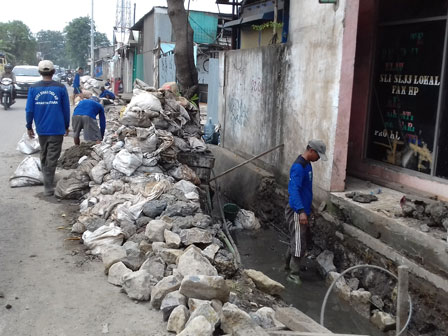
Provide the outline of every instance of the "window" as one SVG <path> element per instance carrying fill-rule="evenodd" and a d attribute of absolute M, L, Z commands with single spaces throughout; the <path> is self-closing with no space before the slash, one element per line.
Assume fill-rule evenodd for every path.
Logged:
<path fill-rule="evenodd" d="M 437 137 L 447 130 L 448 118 L 441 94 L 445 76 L 442 76 L 444 64 L 444 48 L 447 39 L 445 35 L 446 21 L 447 1 L 435 1 L 422 12 L 438 16 L 422 17 L 421 6 L 427 2 L 416 1 L 405 1 L 394 3 L 395 7 L 390 7 L 390 1 L 381 1 L 380 5 L 375 64 L 371 97 L 367 157 L 424 173 L 448 178 L 448 143 L 445 136 Z"/>

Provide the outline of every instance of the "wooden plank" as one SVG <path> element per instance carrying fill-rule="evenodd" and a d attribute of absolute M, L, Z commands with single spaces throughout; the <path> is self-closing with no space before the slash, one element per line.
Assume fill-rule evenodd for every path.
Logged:
<path fill-rule="evenodd" d="M 293 307 L 278 308 L 275 313 L 275 318 L 280 322 L 293 331 L 304 332 L 314 332 L 331 334 L 332 332 L 319 324 L 311 318 L 299 310 Z"/>
<path fill-rule="evenodd" d="M 369 336 L 367 335 L 361 335 L 347 334 L 319 333 L 307 332 L 287 331 L 268 331 L 269 336 L 330 336 L 328 335 L 335 336 Z"/>

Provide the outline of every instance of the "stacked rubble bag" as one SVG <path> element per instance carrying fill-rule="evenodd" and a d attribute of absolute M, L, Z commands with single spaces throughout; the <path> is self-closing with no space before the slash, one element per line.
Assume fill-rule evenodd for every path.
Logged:
<path fill-rule="evenodd" d="M 263 335 L 264 331 L 248 314 L 229 301 L 231 294 L 225 278 L 233 276 L 237 271 L 237 266 L 232 255 L 217 237 L 221 232 L 221 225 L 213 222 L 212 218 L 202 211 L 198 186 L 201 182 L 192 169 L 176 160 L 179 152 L 206 152 L 206 146 L 201 137 L 199 112 L 193 104 L 169 90 L 156 90 L 143 85 L 136 85 L 131 102 L 125 107 L 118 106 L 110 109 L 107 116 L 107 131 L 102 143 L 94 146 L 90 156 L 82 158 L 78 168 L 57 184 L 55 195 L 63 199 L 82 199 L 79 218 L 72 228 L 72 232 L 82 234 L 82 240 L 91 253 L 101 257 L 109 282 L 122 288 L 132 300 L 149 301 L 153 308 L 162 310 L 168 330 L 179 335 L 212 335 L 215 331 L 229 334 L 246 329 L 258 330 L 257 335 Z M 262 308 L 257 319 L 269 327 L 275 326 L 273 308 Z"/>

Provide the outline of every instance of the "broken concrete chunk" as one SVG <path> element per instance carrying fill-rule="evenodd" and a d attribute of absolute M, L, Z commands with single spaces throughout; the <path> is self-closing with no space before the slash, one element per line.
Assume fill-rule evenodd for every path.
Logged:
<path fill-rule="evenodd" d="M 115 245 L 109 245 L 105 247 L 104 247 L 102 251 L 101 256 L 105 269 L 105 273 L 108 274 L 109 268 L 114 264 L 121 261 L 126 258 L 126 250 L 123 246 Z"/>
<path fill-rule="evenodd" d="M 263 307 L 253 313 L 250 313 L 252 320 L 264 329 L 275 328 L 283 328 L 286 327 L 275 318 L 275 310 L 269 307 Z"/>
<path fill-rule="evenodd" d="M 247 269 L 243 271 L 248 277 L 252 279 L 255 284 L 257 288 L 269 294 L 274 295 L 279 295 L 284 291 L 285 287 L 277 281 L 273 280 L 261 272 L 251 269 Z"/>
<path fill-rule="evenodd" d="M 166 208 L 167 206 L 167 202 L 163 200 L 151 200 L 144 204 L 142 211 L 144 215 L 151 218 L 155 218 L 159 216 Z"/>
<path fill-rule="evenodd" d="M 201 250 L 193 245 L 192 244 L 178 259 L 178 266 L 177 270 L 182 276 L 195 275 L 207 275 L 214 276 L 218 275 L 216 268 L 211 265 L 211 264 L 205 256 L 203 256 Z"/>
<path fill-rule="evenodd" d="M 186 323 L 189 318 L 190 312 L 189 314 L 189 310 L 183 305 L 180 305 L 173 310 L 169 317 L 167 325 L 167 331 L 174 332 L 178 334 L 183 330 Z"/>
<path fill-rule="evenodd" d="M 140 250 L 139 245 L 139 244 L 131 241 L 127 241 L 123 246 L 126 250 L 126 256 L 122 261 L 127 267 L 134 271 L 138 271 L 145 260 L 145 258 L 144 253 Z"/>
<path fill-rule="evenodd" d="M 162 214 L 162 215 L 170 217 L 179 216 L 192 216 L 197 212 L 199 207 L 196 203 L 179 201 L 171 205 L 170 203 Z"/>
<path fill-rule="evenodd" d="M 336 268 L 333 263 L 334 256 L 333 252 L 332 252 L 328 250 L 324 250 L 316 259 L 316 261 L 318 265 L 318 269 L 321 275 L 324 277 L 330 272 L 336 271 Z"/>
<path fill-rule="evenodd" d="M 360 283 L 359 279 L 355 278 L 350 278 L 347 283 L 347 284 L 350 288 L 350 289 L 354 291 L 358 289 L 359 287 L 359 283 Z"/>
<path fill-rule="evenodd" d="M 221 246 L 212 243 L 212 244 L 208 246 L 203 250 L 202 249 L 202 254 L 206 256 L 210 261 L 213 261 L 217 252 L 219 251 L 220 247 Z"/>
<path fill-rule="evenodd" d="M 166 249 L 162 249 L 156 253 L 168 264 L 176 264 L 178 259 L 184 252 L 183 250 L 177 249 L 170 249 L 164 248 Z"/>
<path fill-rule="evenodd" d="M 214 331 L 214 327 L 208 321 L 204 316 L 198 316 L 188 323 L 188 324 L 182 332 L 177 335 L 179 336 L 212 336 Z"/>
<path fill-rule="evenodd" d="M 219 276 L 195 275 L 191 275 L 189 276 L 185 276 L 181 284 L 180 289 L 180 293 L 190 298 L 194 298 L 198 299 L 207 300 L 217 299 L 223 302 L 227 302 L 229 297 L 230 291 L 223 277 Z"/>
<path fill-rule="evenodd" d="M 195 227 L 202 228 L 200 229 L 205 229 L 212 225 L 212 218 L 209 216 L 205 214 L 201 213 L 196 213 L 193 218 L 193 223 L 191 224 Z"/>
<path fill-rule="evenodd" d="M 193 298 L 189 298 L 188 301 L 188 305 L 190 312 L 191 312 L 195 311 L 198 307 L 209 302 L 208 300 L 197 299 Z"/>
<path fill-rule="evenodd" d="M 223 275 L 227 278 L 231 278 L 238 270 L 236 263 L 235 263 L 233 254 L 228 251 L 224 249 L 220 249 L 216 254 L 214 260 L 214 264 L 219 273 Z"/>
<path fill-rule="evenodd" d="M 394 330 L 396 322 L 394 318 L 389 314 L 381 311 L 376 310 L 373 314 L 370 319 L 370 321 L 382 331 L 385 332 L 390 330 Z"/>
<path fill-rule="evenodd" d="M 382 299 L 377 295 L 372 295 L 371 300 L 372 304 L 378 309 L 382 310 L 384 306 L 384 303 Z"/>
<path fill-rule="evenodd" d="M 173 248 L 175 249 L 179 248 L 181 243 L 181 239 L 179 235 L 175 233 L 165 229 L 164 232 L 164 236 L 165 242 L 169 248 Z"/>
<path fill-rule="evenodd" d="M 361 290 L 355 290 L 351 292 L 350 299 L 350 303 L 353 307 L 359 314 L 367 319 L 371 318 L 370 317 L 370 300 L 372 295 L 369 291 Z"/>
<path fill-rule="evenodd" d="M 170 315 L 175 308 L 182 305 L 186 306 L 187 302 L 187 298 L 183 295 L 177 290 L 167 294 L 161 303 L 160 309 L 162 312 L 164 321 L 167 321 L 170 316 Z"/>
<path fill-rule="evenodd" d="M 187 328 L 189 324 L 193 320 L 198 316 L 204 316 L 207 320 L 213 327 L 213 330 L 217 326 L 220 320 L 218 313 L 217 313 L 213 307 L 212 308 L 211 302 L 207 301 L 207 302 L 201 305 L 191 313 L 190 317 L 186 324 Z"/>
<path fill-rule="evenodd" d="M 145 234 L 151 242 L 164 242 L 164 230 L 166 229 L 170 229 L 171 227 L 172 226 L 168 223 L 162 220 L 151 220 L 146 227 Z"/>
<path fill-rule="evenodd" d="M 118 262 L 114 264 L 109 268 L 108 281 L 108 282 L 114 285 L 121 286 L 122 286 L 123 282 L 123 276 L 132 273 L 132 270 L 131 270 L 125 266 L 122 262 Z"/>
<path fill-rule="evenodd" d="M 212 235 L 209 231 L 197 228 L 193 228 L 191 229 L 187 229 L 181 230 L 180 235 L 181 240 L 183 245 L 188 246 L 194 244 L 208 244 L 212 243 L 213 236 Z"/>
<path fill-rule="evenodd" d="M 232 335 L 238 332 L 243 336 L 245 331 L 252 332 L 252 334 L 255 335 L 253 332 L 258 332 L 258 335 L 267 335 L 266 334 L 263 329 L 256 324 L 251 318 L 249 314 L 240 309 L 236 305 L 229 303 L 225 303 L 222 309 L 221 322 L 221 328 L 224 332 Z"/>
<path fill-rule="evenodd" d="M 141 265 L 140 270 L 144 270 L 148 272 L 151 275 L 158 281 L 162 280 L 164 278 L 165 266 L 165 262 L 159 256 L 153 255 L 152 255 Z"/>
<path fill-rule="evenodd" d="M 175 291 L 179 289 L 182 280 L 178 277 L 173 275 L 164 278 L 157 283 L 152 289 L 151 294 L 151 300 L 150 302 L 152 306 L 157 309 L 160 309 L 161 302 L 168 293 Z"/>
<path fill-rule="evenodd" d="M 156 284 L 156 280 L 145 270 L 140 270 L 135 272 L 130 273 L 123 276 L 123 288 L 127 294 L 130 298 L 142 301 L 146 301 L 150 298 L 152 287 Z"/>

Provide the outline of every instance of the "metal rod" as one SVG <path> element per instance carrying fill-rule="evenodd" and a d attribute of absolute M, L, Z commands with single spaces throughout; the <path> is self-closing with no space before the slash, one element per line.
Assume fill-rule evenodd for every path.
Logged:
<path fill-rule="evenodd" d="M 398 287 L 397 306 L 396 327 L 396 331 L 397 335 L 406 336 L 406 330 L 405 328 L 408 315 L 409 306 L 408 299 L 408 295 L 409 279 L 408 272 L 409 270 L 407 266 L 402 265 L 398 267 Z"/>
<path fill-rule="evenodd" d="M 269 153 L 279 148 L 284 146 L 284 144 L 281 144 L 262 153 L 252 158 L 245 161 L 240 164 L 229 169 L 218 175 L 217 175 L 210 179 L 210 181 L 212 181 L 225 175 L 240 167 L 245 165 L 256 159 Z"/>

